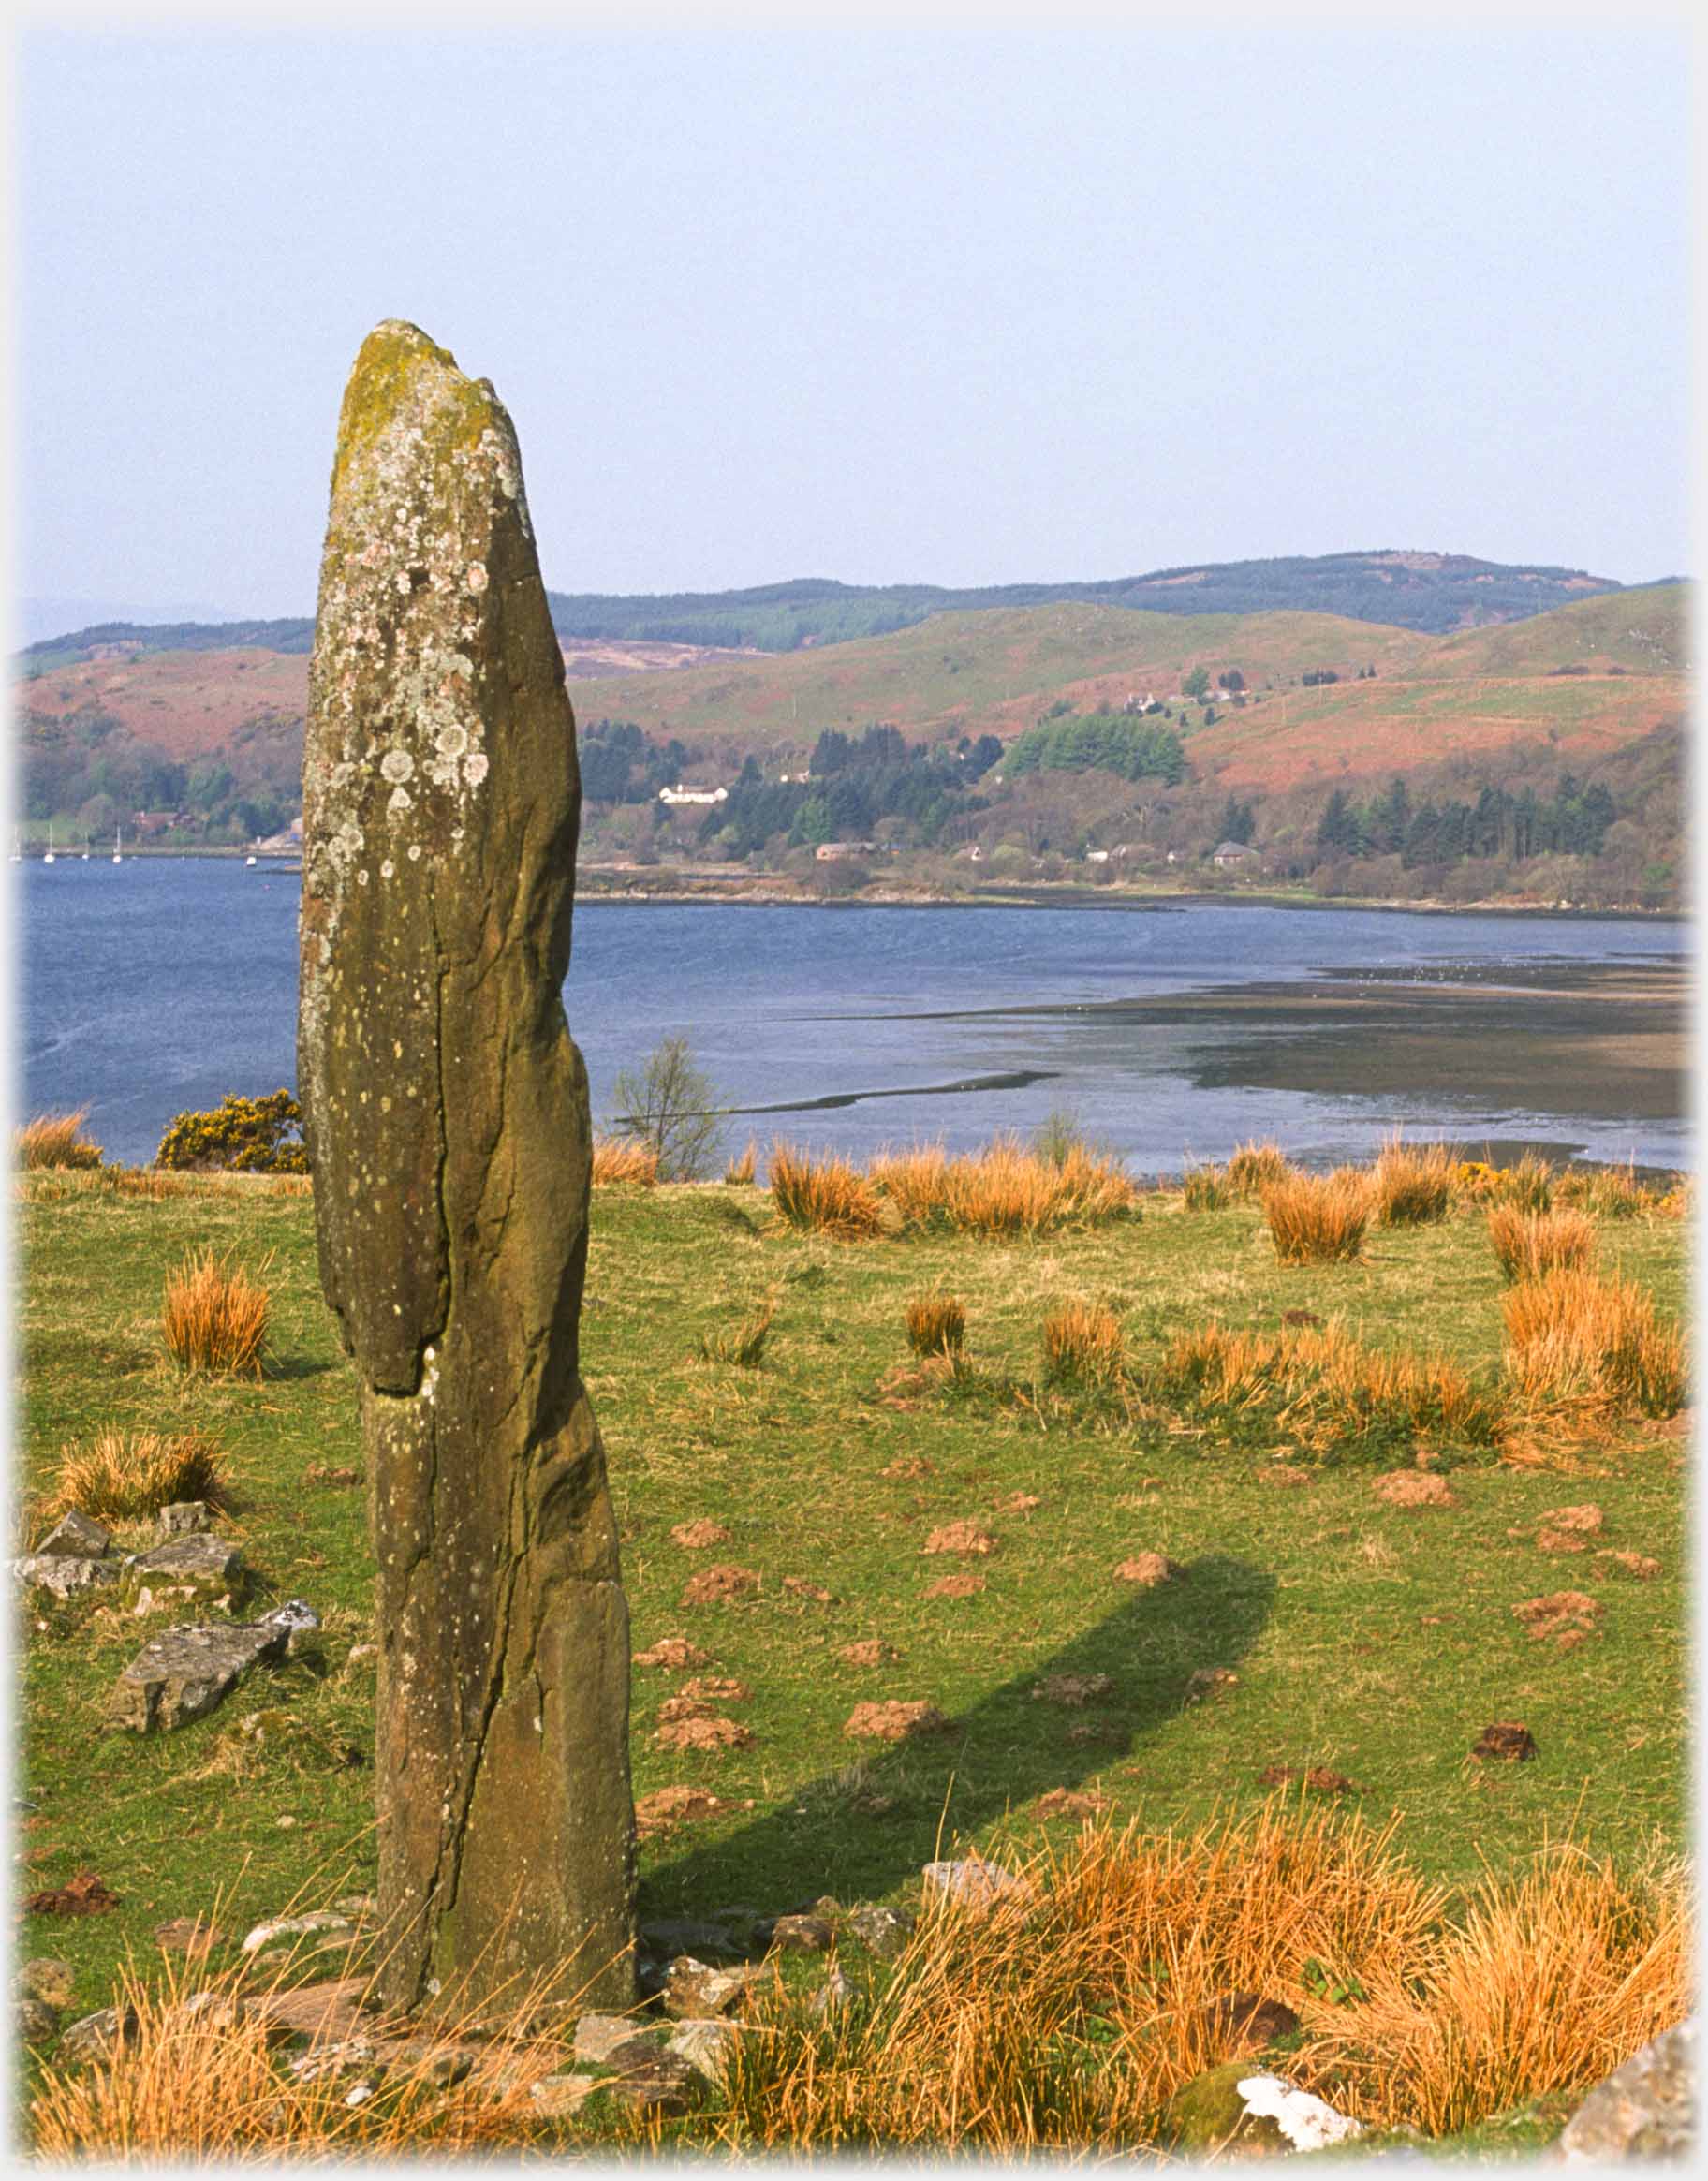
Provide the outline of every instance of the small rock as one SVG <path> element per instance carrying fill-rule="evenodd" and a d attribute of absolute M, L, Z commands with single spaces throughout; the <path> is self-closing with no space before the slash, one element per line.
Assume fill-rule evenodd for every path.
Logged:
<path fill-rule="evenodd" d="M 875 1957 L 880 1960 L 892 1960 L 902 1952 L 916 1926 L 917 1920 L 911 1912 L 885 1905 L 862 1904 L 852 1910 L 847 1923 L 850 1935 Z"/>
<path fill-rule="evenodd" d="M 567 2117 L 577 2113 L 593 2092 L 604 2086 L 604 2079 L 594 2075 L 571 2071 L 552 2074 L 534 2083 L 529 2088 L 529 2098 L 546 2117 Z"/>
<path fill-rule="evenodd" d="M 38 1957 L 23 1964 L 15 1975 L 15 1988 L 21 1996 L 35 1998 L 61 2012 L 69 2003 L 73 1987 L 73 1971 L 67 1963 L 50 1957 Z"/>
<path fill-rule="evenodd" d="M 1259 2150 L 1300 2151 L 1319 2149 L 1330 2144 L 1351 2140 L 1363 2132 L 1359 2125 L 1277 2075 L 1252 2072 L 1249 2061 L 1236 2058 L 1201 2073 L 1184 2085 L 1170 2102 L 1169 2122 L 1179 2150 Z"/>
<path fill-rule="evenodd" d="M 1609 2163 L 1625 2159 L 1687 2160 L 1695 2147 L 1696 2020 L 1690 2017 L 1649 2042 L 1591 2091 L 1558 2138 L 1557 2155 L 1564 2163 Z"/>
<path fill-rule="evenodd" d="M 373 2069 L 376 2059 L 376 2047 L 371 2038 L 352 2037 L 317 2044 L 287 2062 L 288 2071 L 301 2083 L 331 2079 Z"/>
<path fill-rule="evenodd" d="M 838 1965 L 832 1965 L 823 1985 L 811 2001 L 811 2012 L 821 2017 L 846 2007 L 854 1996 L 854 1985 Z"/>
<path fill-rule="evenodd" d="M 354 1644 L 346 1655 L 345 1663 L 346 1671 L 371 1659 L 377 1658 L 379 1646 L 372 1642 Z"/>
<path fill-rule="evenodd" d="M 98 1523 L 74 1509 L 68 1510 L 37 1548 L 37 1555 L 97 1559 L 111 1554 L 113 1540 L 110 1532 Z"/>
<path fill-rule="evenodd" d="M 240 1548 L 209 1533 L 193 1533 L 173 1538 L 130 1559 L 129 1575 L 139 1580 L 153 1577 L 164 1582 L 189 1584 L 212 1591 L 228 1590 L 243 1570 L 243 1559 Z"/>
<path fill-rule="evenodd" d="M 269 1621 L 254 1626 L 172 1628 L 153 1638 L 120 1676 L 110 1702 L 109 1719 L 113 1726 L 140 1732 L 169 1731 L 205 1716 L 258 1663 L 283 1658 L 288 1646 L 290 1628 Z M 191 1537 L 158 1550 L 168 1552 L 209 1541 Z"/>
<path fill-rule="evenodd" d="M 597 2089 L 633 2113 L 659 2117 L 670 2117 L 685 2114 L 701 2101 L 707 2082 L 699 2069 L 677 2053 L 667 2051 L 657 2054 L 646 2067 L 599 2081 Z"/>
<path fill-rule="evenodd" d="M 134 2044 L 140 2033 L 140 2023 L 135 2009 L 127 2005 L 123 2008 L 109 2007 L 81 2017 L 64 2031 L 59 2053 L 60 2061 L 82 2064 L 104 2060 Z"/>
<path fill-rule="evenodd" d="M 333 1904 L 334 1911 L 359 1923 L 375 1922 L 377 1918 L 377 1905 L 375 1895 L 363 1894 L 339 1897 Z"/>
<path fill-rule="evenodd" d="M 26 2047 L 37 2047 L 48 2043 L 58 2034 L 61 2018 L 60 2010 L 48 2002 L 25 1994 L 19 1997 L 16 2002 L 17 2035 L 20 2043 Z"/>
<path fill-rule="evenodd" d="M 604 2063 L 621 2047 L 638 2038 L 642 2026 L 631 2016 L 591 2012 L 579 2016 L 575 2026 L 572 2050 L 575 2060 L 595 2064 Z"/>
<path fill-rule="evenodd" d="M 1493 1722 L 1485 1727 L 1469 1752 L 1472 1757 L 1481 1760 L 1492 1759 L 1518 1761 L 1533 1760 L 1539 1755 L 1538 1746 L 1528 1729 L 1521 1722 Z"/>
<path fill-rule="evenodd" d="M 56 1554 L 37 1554 L 23 1556 L 12 1562 L 15 1578 L 27 1588 L 44 1590 L 64 1600 L 91 1589 L 117 1583 L 123 1564 L 116 1558 L 76 1557 Z"/>
<path fill-rule="evenodd" d="M 933 1862 L 923 1866 L 921 1877 L 927 1899 L 935 1897 L 971 1911 L 987 1913 L 1000 1899 L 1021 1901 L 1030 1898 L 1037 1890 L 1030 1879 L 977 1858 Z"/>
<path fill-rule="evenodd" d="M 678 2019 L 720 2017 L 736 2007 L 761 1972 L 756 1967 L 719 1969 L 690 1955 L 681 1955 L 670 1964 L 662 1999 L 666 2012 Z"/>
<path fill-rule="evenodd" d="M 313 1911 L 266 1922 L 253 1928 L 243 1940 L 241 1952 L 248 1956 L 277 1940 L 313 1935 L 325 1939 L 353 1939 L 358 1936 L 356 1926 L 348 1917 L 334 1911 Z"/>
<path fill-rule="evenodd" d="M 788 1914 L 776 1918 L 771 1928 L 771 1948 L 784 1952 L 822 1953 L 828 1951 L 834 1938 L 831 1923 L 823 1918 L 809 1914 Z"/>
<path fill-rule="evenodd" d="M 318 1632 L 321 1626 L 320 1615 L 302 1599 L 292 1599 L 262 1616 L 259 1626 L 284 1629 L 287 1639 L 286 1649 L 288 1656 L 296 1656 L 311 1635 Z"/>
<path fill-rule="evenodd" d="M 741 2033 L 737 2025 L 720 2018 L 689 2018 L 683 2021 L 664 2049 L 685 2060 L 711 2084 L 721 2084 L 735 2051 Z"/>
<path fill-rule="evenodd" d="M 846 1723 L 843 1732 L 848 1737 L 897 1742 L 949 1730 L 951 1723 L 936 1705 L 925 1701 L 890 1701 L 857 1703 Z"/>
<path fill-rule="evenodd" d="M 207 1532 L 211 1528 L 212 1513 L 208 1504 L 200 1499 L 169 1504 L 160 1509 L 156 1516 L 156 1532 L 163 1539 Z"/>
<path fill-rule="evenodd" d="M 199 1916 L 181 1917 L 158 1923 L 154 1930 L 155 1940 L 165 1950 L 188 1954 L 205 1953 L 227 1943 L 227 1935 Z"/>

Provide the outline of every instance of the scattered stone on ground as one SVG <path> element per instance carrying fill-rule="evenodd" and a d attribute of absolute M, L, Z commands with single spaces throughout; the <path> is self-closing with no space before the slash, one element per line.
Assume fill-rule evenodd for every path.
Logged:
<path fill-rule="evenodd" d="M 673 1718 L 659 1726 L 653 1740 L 660 1746 L 687 1750 L 744 1749 L 753 1746 L 755 1738 L 752 1729 L 729 1717 L 708 1715 L 701 1706 L 696 1705 L 694 1716 Z"/>
<path fill-rule="evenodd" d="M 172 1537 L 128 1559 L 126 1576 L 132 1583 L 149 1582 L 155 1587 L 178 1584 L 211 1592 L 228 1591 L 243 1572 L 242 1553 L 240 1547 L 207 1531 Z"/>
<path fill-rule="evenodd" d="M 684 2020 L 664 2049 L 685 2060 L 711 2084 L 717 2085 L 723 2081 L 742 2033 L 739 2026 L 723 2018 L 691 2018 Z"/>
<path fill-rule="evenodd" d="M 1578 1591 L 1563 1591 L 1522 1601 L 1511 1608 L 1513 1616 L 1520 1620 L 1533 1638 L 1553 1643 L 1557 1648 L 1568 1649 L 1582 1643 L 1594 1632 L 1601 1610 L 1597 1600 Z"/>
<path fill-rule="evenodd" d="M 895 1646 L 881 1639 L 873 1638 L 858 1641 L 843 1647 L 838 1655 L 844 1662 L 857 1667 L 867 1668 L 899 1660 L 903 1655 Z"/>
<path fill-rule="evenodd" d="M 1188 1677 L 1185 1692 L 1185 1702 L 1190 1703 L 1219 1695 L 1237 1685 L 1239 1677 L 1233 1671 L 1221 1667 L 1205 1667 L 1195 1670 Z"/>
<path fill-rule="evenodd" d="M 1033 1805 L 1034 1814 L 1040 1819 L 1066 1818 L 1083 1820 L 1095 1818 L 1112 1806 L 1111 1798 L 1097 1790 L 1075 1790 L 1058 1786 L 1038 1797 Z"/>
<path fill-rule="evenodd" d="M 1211 2151 L 1239 2156 L 1264 2151 L 1312 2151 L 1362 2135 L 1362 2126 L 1277 2075 L 1253 2071 L 1249 2059 L 1229 2060 L 1196 2076 L 1176 2092 L 1168 2108 L 1169 2124 L 1177 2148 L 1182 2152 Z"/>
<path fill-rule="evenodd" d="M 74 1508 L 66 1512 L 37 1547 L 37 1554 L 76 1558 L 102 1558 L 110 1554 L 113 1547 L 111 1533 L 101 1525 Z"/>
<path fill-rule="evenodd" d="M 940 1577 L 926 1587 L 924 1597 L 931 1598 L 962 1599 L 982 1592 L 986 1586 L 985 1577 L 969 1572 Z"/>
<path fill-rule="evenodd" d="M 279 2041 L 296 2037 L 334 2041 L 356 2036 L 365 2026 L 363 2003 L 371 1989 L 367 1978 L 346 1976 L 281 1990 L 270 1986 L 245 2003 L 245 2008 Z"/>
<path fill-rule="evenodd" d="M 633 1664 L 644 1668 L 685 1669 L 710 1664 L 710 1654 L 684 1637 L 672 1635 L 661 1639 L 646 1651 L 634 1655 Z"/>
<path fill-rule="evenodd" d="M 783 1577 L 782 1585 L 785 1592 L 813 1603 L 832 1603 L 832 1594 L 827 1589 L 805 1579 L 793 1575 Z"/>
<path fill-rule="evenodd" d="M 311 1483 L 335 1488 L 349 1488 L 361 1485 L 364 1481 L 363 1473 L 360 1468 L 332 1466 L 312 1462 L 305 1471 L 306 1481 Z"/>
<path fill-rule="evenodd" d="M 286 2064 L 290 2074 L 302 2084 L 338 2079 L 375 2069 L 379 2054 L 375 2041 L 370 2036 L 359 2035 L 340 2040 L 315 2043 L 308 2051 L 293 2056 Z"/>
<path fill-rule="evenodd" d="M 948 1903 L 973 1913 L 988 1914 L 1000 1901 L 1024 1902 L 1035 1897 L 1037 1889 L 1032 1879 L 977 1857 L 931 1862 L 922 1867 L 921 1878 L 925 1898 Z"/>
<path fill-rule="evenodd" d="M 758 1593 L 762 1580 L 758 1572 L 731 1564 L 713 1564 L 690 1578 L 684 1590 L 681 1602 L 685 1606 L 719 1602 Z"/>
<path fill-rule="evenodd" d="M 1595 1560 L 1640 1581 L 1652 1580 L 1661 1572 L 1661 1565 L 1658 1559 L 1631 1551 L 1605 1548 L 1595 1552 Z"/>
<path fill-rule="evenodd" d="M 977 1518 L 964 1517 L 932 1530 L 921 1549 L 922 1555 L 948 1555 L 967 1557 L 989 1555 L 998 1550 L 998 1540 Z"/>
<path fill-rule="evenodd" d="M 755 1965 L 718 1968 L 687 1953 L 670 1962 L 661 1998 L 665 2012 L 679 2019 L 720 2017 L 736 2008 L 763 1972 Z"/>
<path fill-rule="evenodd" d="M 677 2052 L 665 2049 L 644 2065 L 598 2081 L 596 2090 L 633 2113 L 660 2117 L 676 2117 L 692 2110 L 704 2096 L 707 2078 L 696 2065 Z"/>
<path fill-rule="evenodd" d="M 200 1916 L 181 1916 L 155 1925 L 153 1934 L 156 1943 L 166 1951 L 192 1955 L 204 1954 L 228 1943 L 228 1935 Z"/>
<path fill-rule="evenodd" d="M 1225 2059 L 1244 2059 L 1254 2056 L 1277 2040 L 1293 2035 L 1300 2027 L 1299 2016 L 1288 2005 L 1274 1997 L 1254 1991 L 1244 1991 L 1214 1998 L 1205 2009 L 1202 2020 L 1203 2041 L 1212 2049 L 1220 2049 Z"/>
<path fill-rule="evenodd" d="M 1624 2159 L 1686 2161 L 1695 2148 L 1696 2059 L 1697 2024 L 1693 2016 L 1662 2033 L 1624 2063 L 1589 2093 L 1562 2132 L 1555 2152 L 1561 2163 L 1603 2164 Z"/>
<path fill-rule="evenodd" d="M 357 1935 L 357 1925 L 349 1917 L 333 1910 L 316 1910 L 267 1921 L 252 1928 L 241 1942 L 241 1953 L 250 1956 L 277 1940 L 312 1936 L 323 1938 L 354 1939 Z"/>
<path fill-rule="evenodd" d="M 730 1541 L 731 1533 L 726 1525 L 711 1518 L 703 1517 L 673 1525 L 670 1533 L 673 1541 L 684 1550 L 703 1550 Z"/>
<path fill-rule="evenodd" d="M 51 2041 L 58 2033 L 61 2021 L 61 2010 L 49 2003 L 27 1994 L 19 1994 L 15 2005 L 18 2043 L 26 2048 L 38 2047 Z"/>
<path fill-rule="evenodd" d="M 377 1915 L 377 1903 L 375 1895 L 364 1894 L 338 1897 L 333 1904 L 335 1911 L 360 1923 L 375 1922 Z"/>
<path fill-rule="evenodd" d="M 73 1971 L 68 1964 L 52 1957 L 38 1957 L 23 1963 L 14 1976 L 15 1988 L 21 1996 L 35 1999 L 61 2012 L 69 2004 L 74 1985 Z"/>
<path fill-rule="evenodd" d="M 916 1918 L 910 1911 L 877 1904 L 861 1904 L 851 1910 L 847 1920 L 848 1933 L 870 1953 L 880 1960 L 891 1960 L 901 1953 L 916 1925 Z"/>
<path fill-rule="evenodd" d="M 688 1700 L 731 1703 L 744 1702 L 751 1700 L 752 1689 L 746 1685 L 732 1676 L 696 1676 L 684 1684 L 676 1701 Z"/>
<path fill-rule="evenodd" d="M 38 1552 L 17 1558 L 11 1565 L 16 1580 L 26 1588 L 43 1590 L 64 1600 L 94 1588 L 116 1584 L 125 1565 L 117 1556 L 89 1557 Z"/>
<path fill-rule="evenodd" d="M 1146 1588 L 1155 1587 L 1178 1577 L 1182 1572 L 1181 1568 L 1161 1552 L 1144 1551 L 1125 1560 L 1114 1569 L 1115 1579 Z"/>
<path fill-rule="evenodd" d="M 703 1821 L 752 1805 L 728 1802 L 705 1790 L 679 1784 L 639 1798 L 635 1805 L 637 1837 L 642 1839 L 655 1837 L 683 1824 Z"/>
<path fill-rule="evenodd" d="M 212 1510 L 204 1500 L 191 1500 L 169 1504 L 160 1509 L 156 1515 L 156 1532 L 163 1539 L 210 1531 L 212 1524 Z"/>
<path fill-rule="evenodd" d="M 1115 1682 L 1108 1673 L 1084 1674 L 1058 1673 L 1045 1676 L 1032 1687 L 1031 1699 L 1068 1707 L 1081 1707 L 1091 1702 L 1106 1700 L 1115 1694 Z"/>
<path fill-rule="evenodd" d="M 1373 1479 L 1372 1490 L 1386 1503 L 1402 1508 L 1453 1507 L 1457 1501 L 1445 1478 L 1429 1471 L 1412 1468 L 1389 1472 Z"/>
<path fill-rule="evenodd" d="M 140 2033 L 140 2022 L 135 2008 L 127 2005 L 98 2010 L 67 2026 L 63 2034 L 57 2056 L 62 2065 L 101 2062 L 134 2044 Z"/>
<path fill-rule="evenodd" d="M 927 1701 L 887 1700 L 857 1703 L 843 1729 L 845 1736 L 896 1742 L 949 1730 L 950 1721 L 936 1705 Z"/>
<path fill-rule="evenodd" d="M 721 1959 L 733 1959 L 745 1952 L 744 1946 L 735 1938 L 728 1921 L 721 1917 L 715 1920 L 663 1919 L 644 1923 L 640 1927 L 640 1939 L 644 1950 L 668 1961 L 684 1954 L 709 1955 Z"/>
<path fill-rule="evenodd" d="M 1312 1765 L 1303 1768 L 1281 1762 L 1274 1762 L 1264 1768 L 1258 1776 L 1260 1784 L 1273 1787 L 1300 1783 L 1312 1790 L 1328 1793 L 1362 1793 L 1363 1790 L 1345 1776 L 1325 1766 Z"/>
<path fill-rule="evenodd" d="M 577 2114 L 594 2091 L 603 2086 L 605 2078 L 568 2070 L 542 2077 L 529 2086 L 528 2097 L 544 2117 L 564 2118 Z"/>
<path fill-rule="evenodd" d="M 572 2049 L 574 2060 L 594 2064 L 603 2064 L 620 2048 L 640 2038 L 647 2026 L 632 2016 L 592 2012 L 580 2015 L 575 2026 Z M 662 2025 L 653 2026 L 662 2030 Z"/>
<path fill-rule="evenodd" d="M 834 1935 L 831 1923 L 823 1917 L 813 1914 L 786 1914 L 776 1918 L 770 1927 L 770 1949 L 787 1952 L 821 1953 L 828 1951 L 832 1943 Z"/>
<path fill-rule="evenodd" d="M 812 2000 L 811 2011 L 815 2016 L 822 2017 L 847 2006 L 854 1996 L 855 1986 L 838 1964 L 832 1963 L 828 1969 L 824 1982 Z"/>
<path fill-rule="evenodd" d="M 1474 1759 L 1516 1761 L 1534 1760 L 1539 1754 L 1538 1746 L 1529 1730 L 1521 1722 L 1504 1721 L 1486 1724 L 1469 1753 Z"/>
<path fill-rule="evenodd" d="M 120 1905 L 120 1897 L 111 1893 L 100 1877 L 89 1870 L 79 1873 L 60 1888 L 42 1890 L 29 1896 L 24 1905 L 25 1913 L 81 1916 L 114 1909 Z"/>
<path fill-rule="evenodd" d="M 276 1662 L 287 1655 L 291 1638 L 291 1624 L 269 1617 L 257 1624 L 228 1626 L 189 1626 L 171 1628 L 154 1637 L 118 1678 L 109 1707 L 109 1724 L 139 1732 L 169 1731 L 208 1715 L 259 1662 Z M 193 1538 L 180 1542 L 198 1545 L 204 1540 Z"/>
<path fill-rule="evenodd" d="M 1259 1481 L 1273 1486 L 1290 1487 L 1303 1486 L 1311 1482 L 1313 1472 L 1306 1468 L 1294 1465 L 1272 1463 L 1259 1469 L 1256 1474 Z"/>

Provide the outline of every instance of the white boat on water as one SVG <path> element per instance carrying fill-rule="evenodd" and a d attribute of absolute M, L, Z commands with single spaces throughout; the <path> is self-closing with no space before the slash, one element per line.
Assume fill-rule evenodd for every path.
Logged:
<path fill-rule="evenodd" d="M 115 847 L 111 860 L 115 865 L 122 862 L 122 829 L 115 828 Z"/>
<path fill-rule="evenodd" d="M 257 857 L 252 853 L 245 857 L 245 867 L 255 867 L 257 863 Z"/>
<path fill-rule="evenodd" d="M 51 864 L 56 863 L 56 857 L 53 847 L 53 838 L 52 822 L 50 823 L 48 847 L 42 859 L 45 864 Z"/>

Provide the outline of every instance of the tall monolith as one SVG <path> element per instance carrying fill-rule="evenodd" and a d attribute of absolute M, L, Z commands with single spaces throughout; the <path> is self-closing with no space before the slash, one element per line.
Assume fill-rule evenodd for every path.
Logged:
<path fill-rule="evenodd" d="M 633 1998 L 634 1854 L 627 1744 L 629 1636 L 602 1447 L 577 1363 L 592 1152 L 585 1073 L 564 1014 L 580 801 L 574 724 L 536 555 L 513 426 L 493 392 L 411 325 L 389 320 L 363 343 L 343 399 L 318 600 L 304 770 L 299 1080 L 313 1165 L 320 1281 L 360 1378 L 379 1643 L 375 1778 L 384 1996 L 393 2005 L 480 2001 L 544 1975 L 598 2006 Z"/>

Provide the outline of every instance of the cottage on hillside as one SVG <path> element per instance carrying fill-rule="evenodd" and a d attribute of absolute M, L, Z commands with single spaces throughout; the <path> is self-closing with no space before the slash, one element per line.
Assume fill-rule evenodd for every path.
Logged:
<path fill-rule="evenodd" d="M 1211 860 L 1215 867 L 1221 869 L 1237 869 L 1261 862 L 1259 851 L 1247 845 L 1231 841 L 1225 841 L 1213 851 Z"/>

